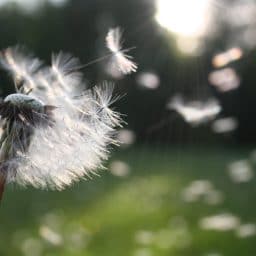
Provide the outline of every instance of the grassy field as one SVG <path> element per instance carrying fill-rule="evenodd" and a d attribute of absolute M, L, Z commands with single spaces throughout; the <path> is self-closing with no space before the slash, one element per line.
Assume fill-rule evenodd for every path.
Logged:
<path fill-rule="evenodd" d="M 153 149 L 141 148 L 122 150 L 112 156 L 111 161 L 119 160 L 128 164 L 130 171 L 128 175 L 124 172 L 122 177 L 113 175 L 110 171 L 101 171 L 101 177 L 95 177 L 91 180 L 81 182 L 62 192 L 49 192 L 30 189 L 23 190 L 19 188 L 9 187 L 0 208 L 0 256 L 16 256 L 20 255 L 33 256 L 55 256 L 59 255 L 90 256 L 251 256 L 256 255 L 256 243 L 255 226 L 248 223 L 256 223 L 256 206 L 255 201 L 256 189 L 255 178 L 243 183 L 236 183 L 230 179 L 227 170 L 227 166 L 230 162 L 242 159 L 250 159 L 250 150 L 242 150 L 214 148 L 210 149 L 199 148 L 195 149 L 182 147 L 174 149 L 161 149 L 155 146 Z"/>

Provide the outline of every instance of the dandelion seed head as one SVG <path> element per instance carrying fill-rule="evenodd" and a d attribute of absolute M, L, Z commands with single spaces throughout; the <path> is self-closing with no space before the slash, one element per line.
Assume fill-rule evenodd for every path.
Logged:
<path fill-rule="evenodd" d="M 10 47 L 1 52 L 0 58 L 0 62 L 3 68 L 5 68 L 12 75 L 14 80 L 18 85 L 18 87 L 16 87 L 17 92 L 22 92 L 26 89 L 30 89 L 36 87 L 35 81 L 33 77 L 33 74 L 42 66 L 42 62 L 38 59 L 33 57 L 33 55 L 27 52 L 26 48 L 19 46 L 15 46 L 17 47 Z M 19 88 L 19 83 L 23 83 L 23 85 L 22 89 Z"/>
<path fill-rule="evenodd" d="M 21 48 L 7 48 L 8 55 L 4 54 L 1 61 L 3 68 L 9 71 L 15 81 L 18 76 L 22 82 L 16 87 L 17 93 L 7 96 L 0 106 L 0 114 L 2 118 L 6 117 L 6 131 L 2 134 L 0 173 L 4 172 L 7 183 L 15 182 L 23 186 L 31 185 L 37 188 L 44 188 L 61 190 L 82 178 L 96 173 L 97 169 L 102 168 L 103 161 L 107 159 L 112 144 L 118 144 L 115 138 L 115 128 L 121 125 L 122 121 L 119 114 L 111 109 L 111 106 L 117 98 L 112 97 L 113 85 L 106 82 L 91 89 L 86 89 L 82 74 L 78 72 L 79 60 L 68 54 L 61 53 L 53 55 L 51 66 L 34 65 L 43 62 L 17 50 Z M 10 104 L 14 110 L 10 112 Z M 11 55 L 13 61 L 8 60 Z M 28 88 L 33 88 L 29 92 Z"/>
<path fill-rule="evenodd" d="M 11 94 L 7 96 L 4 100 L 4 102 L 9 102 L 15 106 L 20 107 L 25 106 L 33 109 L 38 110 L 42 109 L 44 106 L 43 102 L 33 97 L 26 95 L 18 93 L 14 93 L 16 94 Z"/>

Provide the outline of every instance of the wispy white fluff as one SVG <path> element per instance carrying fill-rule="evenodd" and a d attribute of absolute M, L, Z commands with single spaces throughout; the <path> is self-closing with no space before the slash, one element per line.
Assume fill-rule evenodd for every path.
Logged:
<path fill-rule="evenodd" d="M 118 143 L 114 140 L 115 128 L 120 125 L 121 121 L 120 115 L 116 112 L 110 109 L 113 99 L 112 97 L 113 85 L 106 83 L 100 86 L 96 86 L 91 90 L 81 90 L 84 87 L 82 74 L 77 71 L 77 67 L 80 65 L 78 60 L 67 54 L 61 53 L 52 56 L 52 65 L 49 67 L 41 66 L 41 62 L 35 58 L 28 57 L 16 48 L 8 48 L 2 56 L 1 62 L 4 68 L 9 71 L 14 80 L 24 81 L 19 87 L 24 89 L 28 86 L 33 90 L 28 95 L 47 105 L 51 105 L 57 107 L 52 113 L 52 122 L 46 127 L 35 126 L 28 150 L 21 152 L 16 152 L 15 157 L 7 159 L 5 166 L 8 166 L 7 177 L 7 182 L 16 182 L 24 186 L 29 185 L 40 188 L 47 188 L 60 190 L 78 180 L 82 177 L 87 177 L 96 172 L 97 168 L 102 167 L 102 161 L 108 158 L 109 152 L 109 145 Z"/>
<path fill-rule="evenodd" d="M 1 58 L 0 60 L 3 67 L 10 72 L 14 79 L 15 83 L 23 83 L 26 85 L 27 89 L 30 89 L 36 86 L 35 81 L 33 77 L 33 74 L 41 67 L 42 63 L 39 59 L 35 58 L 34 58 L 29 54 L 22 48 L 18 46 L 14 47 L 5 49 L 1 54 Z M 17 91 L 21 92 L 21 88 L 17 88 L 16 87 Z"/>
<path fill-rule="evenodd" d="M 193 102 L 187 102 L 186 104 L 181 96 L 176 96 L 168 103 L 167 107 L 176 111 L 183 117 L 185 121 L 193 125 L 197 125 L 207 121 L 211 120 L 217 116 L 220 112 L 221 111 L 221 107 L 218 102 L 214 99 L 209 99 L 208 101 L 204 102 L 195 101 Z"/>
<path fill-rule="evenodd" d="M 112 65 L 119 70 L 124 74 L 129 74 L 133 72 L 136 72 L 137 68 L 137 64 L 132 61 L 132 57 L 126 54 L 123 53 L 129 50 L 123 50 L 122 47 L 122 35 L 121 31 L 119 27 L 116 28 L 111 28 L 108 32 L 106 38 L 106 45 L 109 50 L 113 53 L 113 56 L 110 65 Z"/>
<path fill-rule="evenodd" d="M 212 130 L 216 133 L 226 133 L 231 132 L 235 130 L 236 130 L 239 124 L 237 119 L 233 117 L 225 117 L 227 118 L 223 118 L 215 120 L 212 125 Z"/>

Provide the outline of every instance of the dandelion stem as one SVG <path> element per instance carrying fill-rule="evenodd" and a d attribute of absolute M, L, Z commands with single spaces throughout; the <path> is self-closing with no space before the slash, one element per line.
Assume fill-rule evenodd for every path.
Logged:
<path fill-rule="evenodd" d="M 103 56 L 95 59 L 83 65 L 79 66 L 74 69 L 70 69 L 69 72 L 71 72 L 77 70 L 83 69 L 89 66 L 104 60 L 110 57 L 111 57 L 117 53 L 110 53 L 108 54 Z M 118 52 L 123 53 L 127 52 L 136 48 L 137 47 L 129 47 L 131 48 L 124 49 L 117 52 L 118 54 Z"/>
<path fill-rule="evenodd" d="M 1 200 L 2 200 L 5 187 L 5 182 L 6 180 L 4 176 L 0 176 L 0 202 L 1 204 Z"/>

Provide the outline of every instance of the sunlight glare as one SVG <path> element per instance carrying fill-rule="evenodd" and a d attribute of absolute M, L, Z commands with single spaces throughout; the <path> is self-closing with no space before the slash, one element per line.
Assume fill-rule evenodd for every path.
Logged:
<path fill-rule="evenodd" d="M 207 25 L 206 19 L 207 20 L 209 16 L 209 9 L 211 0 L 157 0 L 157 8 L 156 19 L 158 23 L 162 26 L 175 33 L 182 36 L 195 37 L 199 36 L 204 33 Z"/>

